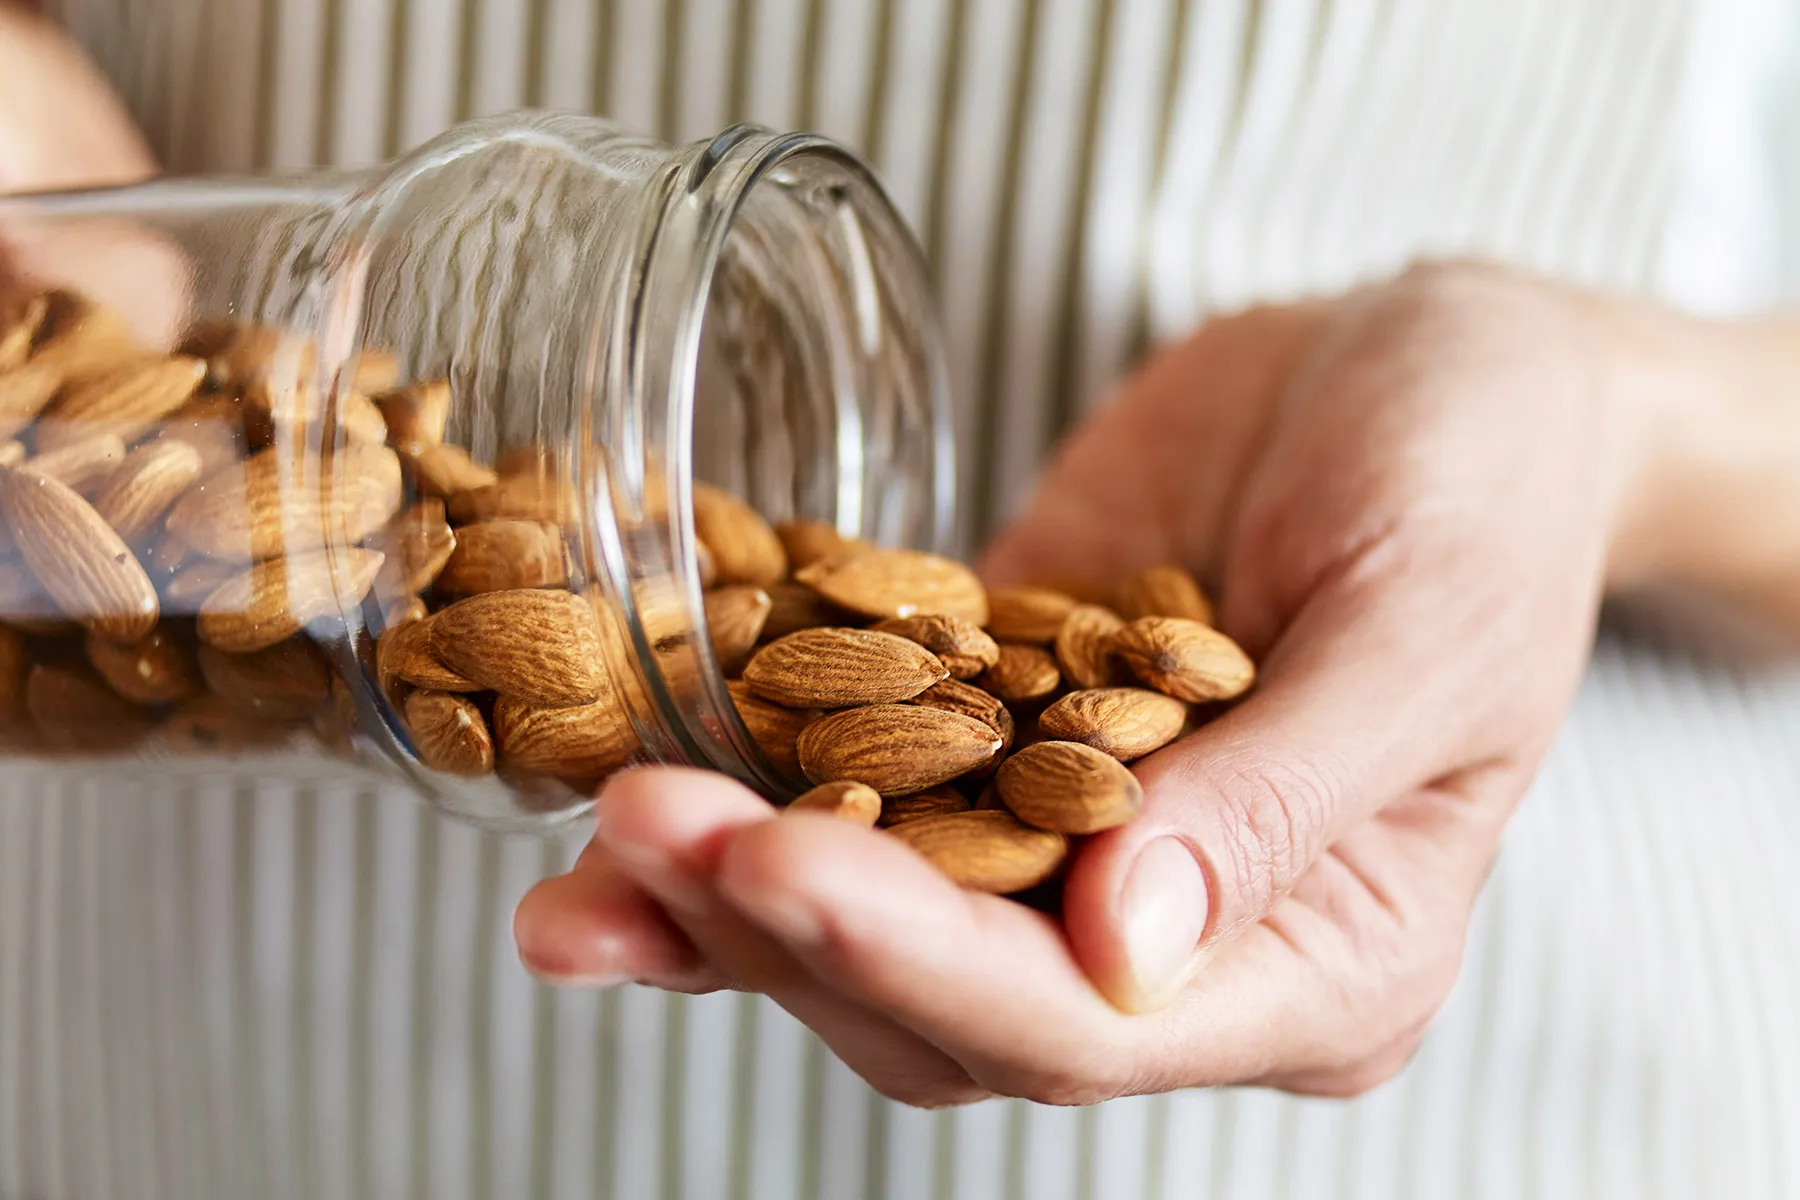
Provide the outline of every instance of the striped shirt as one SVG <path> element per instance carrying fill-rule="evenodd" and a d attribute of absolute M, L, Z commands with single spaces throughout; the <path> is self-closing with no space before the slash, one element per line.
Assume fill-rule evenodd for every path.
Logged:
<path fill-rule="evenodd" d="M 1800 671 L 1752 667 L 1658 626 L 1625 621 L 1609 630 L 1543 776 L 1520 811 L 1476 916 L 1462 978 L 1419 1057 L 1393 1084 L 1347 1104 L 1236 1089 L 1183 1093 L 1066 1110 L 1005 1101 L 931 1114 L 884 1103 L 774 1006 L 753 997 L 552 993 L 523 975 L 509 941 L 510 908 L 530 883 L 569 862 L 574 844 L 481 836 L 365 779 L 304 762 L 124 772 L 12 766 L 0 791 L 0 1196 L 10 1200 L 449 1197 L 1143 1200 L 1183 1197 L 1800 1197 Z M 952 344 L 966 543 L 1004 521 L 1053 443 L 1145 349 L 1228 305 L 1351 285 L 1423 253 L 1471 252 L 1711 311 L 1752 309 L 1790 294 L 1800 275 L 1789 238 L 1800 143 L 1781 120 L 1800 34 L 1778 0 L 676 0 L 65 0 L 53 5 L 115 80 L 172 170 L 236 170 L 376 162 L 459 119 L 528 104 L 600 111 L 670 140 L 706 136 L 738 118 L 824 131 L 866 152 L 928 250 Z"/>

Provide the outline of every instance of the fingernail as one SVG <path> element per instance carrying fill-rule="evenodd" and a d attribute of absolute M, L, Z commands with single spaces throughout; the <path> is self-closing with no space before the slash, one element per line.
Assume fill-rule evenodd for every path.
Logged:
<path fill-rule="evenodd" d="M 1149 843 L 1134 862 L 1122 892 L 1121 911 L 1127 959 L 1135 989 L 1134 1007 L 1145 1010 L 1164 1007 L 1187 982 L 1206 923 L 1209 905 L 1205 880 L 1193 853 L 1178 837 L 1164 836 Z"/>
<path fill-rule="evenodd" d="M 600 972 L 580 969 L 573 958 L 552 950 L 520 947 L 519 954 L 520 963 L 534 978 L 547 985 L 561 988 L 604 989 L 628 982 L 629 976 L 621 972 Z"/>
<path fill-rule="evenodd" d="M 720 879 L 720 890 L 724 897 L 748 919 L 784 942 L 803 947 L 817 946 L 826 939 L 823 923 L 814 907 L 791 895 L 771 895 L 767 888 L 745 888 L 726 875 Z"/>

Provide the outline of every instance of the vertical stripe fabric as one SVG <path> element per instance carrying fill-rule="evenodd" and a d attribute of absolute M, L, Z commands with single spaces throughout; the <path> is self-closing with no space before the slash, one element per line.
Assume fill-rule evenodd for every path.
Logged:
<path fill-rule="evenodd" d="M 780 1010 L 754 997 L 554 993 L 527 980 L 511 954 L 510 909 L 531 882 L 571 861 L 573 843 L 485 837 L 438 817 L 404 794 L 311 764 L 177 765 L 149 774 L 8 766 L 0 792 L 0 1197 L 10 1200 L 527 1197 L 566 1200 L 1177 1200 L 1181 1198 L 1769 1198 L 1800 1196 L 1800 737 L 1800 673 L 1752 669 L 1654 628 L 1629 624 L 1604 637 L 1561 740 L 1516 822 L 1476 915 L 1459 985 L 1421 1053 L 1398 1080 L 1353 1103 L 1227 1090 L 1127 1099 L 1079 1111 L 1002 1102 L 931 1114 L 883 1102 Z M 1496 255 L 1587 282 L 1724 308 L 1766 301 L 1779 285 L 1777 177 L 1755 167 L 1759 91 L 1798 24 L 1774 1 L 1106 0 L 67 0 L 55 6 L 116 82 L 178 172 L 373 163 L 465 118 L 530 103 L 602 112 L 669 139 L 701 138 L 738 119 L 821 130 L 866 150 L 928 250 L 951 342 L 966 546 L 1008 517 L 1064 428 L 1100 404 L 1136 355 L 1224 307 L 1348 286 L 1428 252 Z M 1730 244 L 1695 240 L 1723 211 L 1745 213 Z"/>

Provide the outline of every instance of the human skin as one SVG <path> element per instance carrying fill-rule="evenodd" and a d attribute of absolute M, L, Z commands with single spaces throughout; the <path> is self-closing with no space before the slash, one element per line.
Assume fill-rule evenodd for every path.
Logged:
<path fill-rule="evenodd" d="M 1456 977 L 1470 914 L 1509 817 L 1537 771 L 1580 680 L 1606 595 L 1668 586 L 1712 596 L 1779 627 L 1800 626 L 1800 341 L 1785 320 L 1714 324 L 1477 263 L 1426 264 L 1349 295 L 1222 316 L 1153 358 L 1060 450 L 1023 515 L 992 547 L 982 567 L 992 581 L 1108 575 L 1164 560 L 1186 564 L 1216 584 L 1221 625 L 1263 664 L 1257 690 L 1225 716 L 1134 766 L 1147 798 L 1138 820 L 1085 842 L 1067 874 L 1062 924 L 1007 900 L 961 892 L 884 834 L 821 818 L 784 817 L 733 782 L 687 770 L 648 767 L 614 780 L 600 796 L 595 839 L 575 868 L 527 895 L 514 923 L 525 964 L 554 981 L 594 987 L 632 978 L 690 992 L 728 986 L 764 992 L 813 1028 L 877 1090 L 930 1107 L 1008 1094 L 1058 1104 L 1232 1082 L 1349 1096 L 1388 1080 L 1411 1056 Z"/>

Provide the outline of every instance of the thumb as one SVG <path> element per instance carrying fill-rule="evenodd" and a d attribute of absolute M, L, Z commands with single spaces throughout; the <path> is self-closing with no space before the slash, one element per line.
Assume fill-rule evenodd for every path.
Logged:
<path fill-rule="evenodd" d="M 1064 913 L 1072 948 L 1095 984 L 1121 1009 L 1146 1012 L 1172 1000 L 1204 959 L 1273 909 L 1343 831 L 1412 788 L 1453 771 L 1460 743 L 1447 732 L 1443 716 L 1455 700 L 1432 682 L 1445 678 L 1441 640 L 1420 638 L 1432 610 L 1441 624 L 1450 608 L 1426 590 L 1372 577 L 1331 585 L 1303 608 L 1267 658 L 1260 685 L 1237 708 L 1134 767 L 1145 791 L 1144 810 L 1132 823 L 1096 837 L 1084 846 L 1066 881 Z"/>
<path fill-rule="evenodd" d="M 129 182 L 147 177 L 156 169 L 153 156 L 122 105 L 96 67 L 66 35 L 45 20 L 0 0 L 0 190 L 39 190 Z"/>

